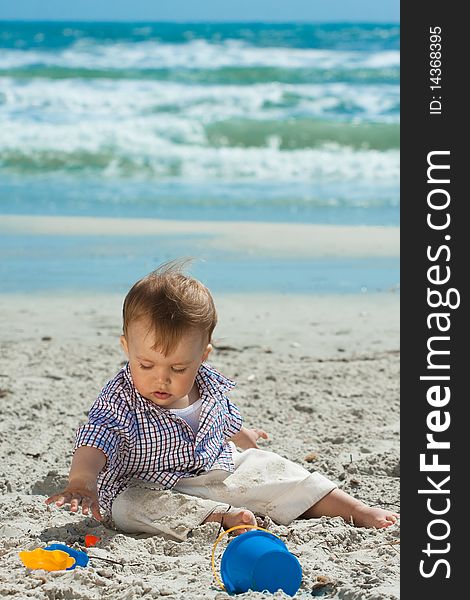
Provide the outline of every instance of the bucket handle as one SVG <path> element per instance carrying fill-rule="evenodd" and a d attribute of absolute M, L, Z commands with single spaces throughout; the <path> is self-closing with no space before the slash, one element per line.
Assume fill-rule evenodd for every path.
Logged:
<path fill-rule="evenodd" d="M 225 587 L 218 575 L 215 564 L 215 552 L 217 546 L 224 536 L 233 531 L 236 530 L 249 528 L 264 531 L 280 539 L 280 537 L 272 532 L 264 528 L 254 525 L 243 524 L 232 527 L 222 532 L 218 537 L 214 543 L 212 551 L 211 559 L 211 563 L 213 574 L 217 582 L 225 592 Z"/>

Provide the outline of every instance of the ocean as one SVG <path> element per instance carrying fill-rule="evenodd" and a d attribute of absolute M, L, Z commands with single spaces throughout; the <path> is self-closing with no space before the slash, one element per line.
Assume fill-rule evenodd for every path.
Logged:
<path fill-rule="evenodd" d="M 352 225 L 399 226 L 399 26 L 395 24 L 244 24 L 0 22 L 0 214 L 124 217 L 217 221 L 262 221 Z M 35 289 L 73 288 L 73 276 L 54 275 L 52 264 L 58 257 L 60 243 L 64 244 L 63 260 L 77 248 L 76 262 L 93 270 L 94 276 L 80 282 L 80 289 L 95 289 L 100 283 L 118 290 L 142 274 L 145 249 L 138 240 L 126 239 L 127 249 L 135 258 L 126 275 L 113 286 L 121 259 L 119 240 L 113 243 L 116 270 L 95 260 L 78 237 L 63 241 L 32 235 L 27 244 L 16 235 L 5 233 L 0 244 L 2 291 L 22 291 L 28 283 Z M 397 285 L 399 277 L 397 260 L 374 263 L 345 261 L 335 269 L 325 261 L 318 265 L 285 264 L 279 256 L 277 279 L 262 259 L 232 255 L 230 265 L 239 264 L 232 279 L 224 275 L 224 262 L 217 256 L 204 256 L 207 280 L 224 290 L 228 282 L 238 290 L 263 289 L 283 292 L 281 272 L 299 272 L 288 290 L 331 292 L 386 289 Z M 163 257 L 155 245 L 146 266 Z M 314 269 L 314 277 L 304 277 L 309 268 Z M 192 249 L 183 243 L 181 249 L 190 254 Z"/>

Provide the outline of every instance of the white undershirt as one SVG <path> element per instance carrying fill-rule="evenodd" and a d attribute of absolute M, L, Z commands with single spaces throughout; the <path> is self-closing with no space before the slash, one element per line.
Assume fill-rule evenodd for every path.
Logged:
<path fill-rule="evenodd" d="M 202 398 L 199 398 L 197 401 L 185 408 L 181 408 L 169 409 L 172 413 L 186 421 L 190 426 L 196 435 L 199 427 L 199 419 L 202 406 Z"/>

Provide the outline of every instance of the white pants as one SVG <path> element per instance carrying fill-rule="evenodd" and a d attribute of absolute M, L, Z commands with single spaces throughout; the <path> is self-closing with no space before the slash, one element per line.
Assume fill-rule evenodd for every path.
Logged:
<path fill-rule="evenodd" d="M 184 540 L 190 531 L 202 523 L 216 509 L 224 512 L 229 505 L 250 510 L 255 513 L 269 516 L 275 523 L 287 525 L 338 486 L 319 473 L 311 473 L 299 465 L 272 452 L 256 449 L 250 449 L 240 452 L 234 448 L 233 454 L 235 469 L 233 473 L 218 469 L 193 477 L 181 478 L 172 490 L 165 490 L 160 485 L 133 479 L 130 486 L 115 498 L 112 508 L 112 518 L 116 529 L 129 533 L 161 534 L 172 539 Z"/>

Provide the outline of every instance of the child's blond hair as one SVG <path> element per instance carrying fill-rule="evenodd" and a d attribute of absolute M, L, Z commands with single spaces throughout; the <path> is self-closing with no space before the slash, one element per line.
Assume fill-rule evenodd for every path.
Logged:
<path fill-rule="evenodd" d="M 200 330 L 206 337 L 206 344 L 211 341 L 212 334 L 217 322 L 217 314 L 212 296 L 207 287 L 197 280 L 182 273 L 183 269 L 190 261 L 187 259 L 171 261 L 163 264 L 155 270 L 135 283 L 126 295 L 123 306 L 123 332 L 126 337 L 129 326 L 133 321 L 144 318 L 149 320 L 150 327 L 155 337 L 154 347 L 162 352 L 165 356 L 171 353 L 176 347 L 182 335 L 192 329 Z"/>

